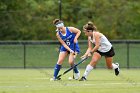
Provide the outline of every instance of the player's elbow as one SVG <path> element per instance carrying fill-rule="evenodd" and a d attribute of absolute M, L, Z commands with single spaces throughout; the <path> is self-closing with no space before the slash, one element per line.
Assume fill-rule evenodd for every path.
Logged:
<path fill-rule="evenodd" d="M 78 33 L 81 34 L 81 31 L 79 29 Z"/>
<path fill-rule="evenodd" d="M 99 49 L 100 45 L 96 44 L 98 45 L 94 46 L 98 49 Z"/>

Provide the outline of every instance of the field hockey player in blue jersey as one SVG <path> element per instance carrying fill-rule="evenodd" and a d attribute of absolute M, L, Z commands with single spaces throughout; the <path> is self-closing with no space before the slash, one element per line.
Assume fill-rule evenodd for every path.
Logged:
<path fill-rule="evenodd" d="M 54 70 L 54 74 L 52 79 L 55 80 L 60 80 L 60 78 L 57 78 L 57 76 L 61 68 L 61 66 L 65 58 L 69 55 L 68 62 L 71 65 L 69 66 L 74 66 L 74 59 L 76 56 L 80 51 L 80 49 L 78 43 L 78 39 L 81 33 L 82 32 L 78 29 L 74 27 L 65 27 L 63 21 L 59 20 L 60 19 L 55 19 L 53 22 L 53 23 L 56 27 L 57 28 L 56 32 L 57 30 L 56 36 L 61 45 L 60 47 L 60 51 L 57 63 L 56 64 Z M 76 68 L 78 67 L 74 67 L 73 71 L 74 73 L 74 79 L 77 80 L 78 80 L 80 76 L 80 71 Z"/>

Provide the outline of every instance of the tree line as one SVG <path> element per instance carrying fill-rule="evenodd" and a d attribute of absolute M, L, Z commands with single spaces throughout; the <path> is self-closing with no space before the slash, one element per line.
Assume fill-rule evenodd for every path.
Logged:
<path fill-rule="evenodd" d="M 62 13 L 61 17 L 64 22 L 66 26 L 73 26 L 79 28 L 82 32 L 82 29 L 83 25 L 89 21 L 93 21 L 99 31 L 103 33 L 110 39 L 140 39 L 140 0 L 81 0 L 61 0 L 62 12 Z M 60 17 L 59 12 L 59 0 L 0 0 L 0 40 L 55 40 L 56 38 L 55 33 L 55 27 L 52 23 L 53 20 Z M 83 33 L 82 35 L 81 33 L 80 39 L 86 39 L 86 38 Z"/>

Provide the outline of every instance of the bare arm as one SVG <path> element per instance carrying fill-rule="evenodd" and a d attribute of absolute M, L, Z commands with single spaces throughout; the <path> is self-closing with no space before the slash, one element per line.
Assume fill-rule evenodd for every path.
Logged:
<path fill-rule="evenodd" d="M 88 48 L 85 54 L 83 55 L 88 55 L 89 53 L 92 49 L 92 44 L 89 39 L 88 37 Z"/>
<path fill-rule="evenodd" d="M 92 44 L 88 36 L 88 47 L 86 53 L 80 58 L 84 58 L 88 56 L 91 56 L 90 52 L 92 49 Z"/>
<path fill-rule="evenodd" d="M 94 34 L 95 38 L 95 45 L 94 48 L 89 52 L 93 53 L 98 50 L 100 45 L 100 41 L 101 33 L 96 33 Z"/>
<path fill-rule="evenodd" d="M 101 34 L 99 33 L 95 33 L 97 34 L 93 36 L 95 36 L 95 44 L 94 48 L 92 48 L 92 44 L 89 39 L 88 37 L 88 48 L 86 52 L 81 58 L 84 58 L 88 56 L 91 56 L 91 53 L 94 53 L 97 49 L 98 51 L 98 49 L 100 45 L 100 40 Z"/>
<path fill-rule="evenodd" d="M 74 39 L 74 43 L 76 43 L 78 38 L 79 38 L 79 37 L 81 33 L 82 32 L 78 29 L 73 27 L 69 27 L 70 31 L 76 34 L 75 38 Z"/>

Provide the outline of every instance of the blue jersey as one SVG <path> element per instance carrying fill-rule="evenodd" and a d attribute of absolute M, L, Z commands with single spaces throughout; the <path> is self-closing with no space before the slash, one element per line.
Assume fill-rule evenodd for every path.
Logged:
<path fill-rule="evenodd" d="M 70 32 L 68 28 L 66 26 L 66 33 L 67 34 L 63 35 L 62 34 L 59 30 L 58 32 L 61 38 L 67 45 L 70 49 L 78 53 L 80 52 L 80 47 L 79 49 L 78 41 L 74 46 L 74 39 L 76 35 L 75 33 Z M 67 51 L 67 49 L 62 45 L 61 44 L 60 51 L 60 52 L 65 51 Z"/>

